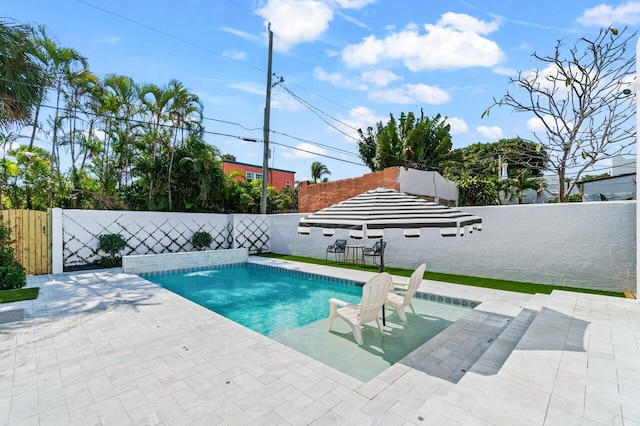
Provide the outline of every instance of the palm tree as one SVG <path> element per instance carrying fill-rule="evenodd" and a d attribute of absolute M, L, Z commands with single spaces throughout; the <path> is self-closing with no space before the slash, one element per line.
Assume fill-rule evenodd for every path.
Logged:
<path fill-rule="evenodd" d="M 175 157 L 175 153 L 178 147 L 178 134 L 180 134 L 180 142 L 185 143 L 185 130 L 190 134 L 196 134 L 201 133 L 201 125 L 203 117 L 203 106 L 199 99 L 196 95 L 189 93 L 179 81 L 175 80 L 171 80 L 168 86 L 170 92 L 173 96 L 169 113 L 169 119 L 174 130 L 173 141 L 173 145 L 171 148 L 171 153 L 168 172 L 168 200 L 169 210 L 172 210 L 172 175 Z"/>
<path fill-rule="evenodd" d="M 325 175 L 331 175 L 331 173 L 325 165 L 317 161 L 312 163 L 311 168 L 311 176 L 314 182 L 314 184 Z"/>
<path fill-rule="evenodd" d="M 74 49 L 59 47 L 57 43 L 49 37 L 44 26 L 39 26 L 34 42 L 36 47 L 34 55 L 40 63 L 42 68 L 46 74 L 46 80 L 39 88 L 39 102 L 37 106 L 29 147 L 29 151 L 33 150 L 33 146 L 38 123 L 40 105 L 46 96 L 47 89 L 53 87 L 56 92 L 54 116 L 51 118 L 52 126 L 51 171 L 51 175 L 60 174 L 58 135 L 59 131 L 62 127 L 63 117 L 59 116 L 62 97 L 66 95 L 65 91 L 67 86 L 71 86 L 71 81 L 77 78 L 78 73 L 84 73 L 88 65 L 87 59 Z M 52 202 L 55 191 L 52 187 L 50 203 Z"/>
<path fill-rule="evenodd" d="M 100 96 L 99 109 L 96 113 L 103 118 L 105 135 L 104 146 L 100 163 L 100 177 L 105 179 L 108 172 L 119 175 L 119 187 L 128 186 L 132 179 L 132 169 L 134 162 L 134 155 L 135 149 L 134 144 L 136 137 L 137 125 L 134 119 L 139 110 L 138 103 L 138 87 L 130 77 L 116 74 L 108 74 L 104 80 Z M 109 160 L 113 164 L 108 164 Z"/>
<path fill-rule="evenodd" d="M 40 102 L 40 92 L 45 80 L 45 75 L 44 71 L 34 56 L 36 50 L 33 40 L 32 29 L 26 26 L 0 20 L 0 127 L 6 127 L 12 123 L 26 123 L 30 118 L 34 109 Z"/>
<path fill-rule="evenodd" d="M 514 178 L 511 179 L 512 185 L 515 189 L 517 194 L 519 204 L 522 204 L 523 200 L 524 192 L 529 189 L 536 191 L 536 196 L 539 196 L 546 187 L 546 181 L 541 178 L 532 177 L 531 171 L 525 170 Z"/>

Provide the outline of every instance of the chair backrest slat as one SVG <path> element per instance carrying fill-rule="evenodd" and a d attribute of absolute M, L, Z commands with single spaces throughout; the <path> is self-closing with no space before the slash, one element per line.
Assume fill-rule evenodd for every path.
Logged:
<path fill-rule="evenodd" d="M 381 307 L 385 303 L 387 295 L 389 292 L 393 284 L 391 276 L 387 273 L 383 272 L 375 276 L 363 286 L 363 292 L 360 307 L 360 323 L 363 324 L 375 320 L 380 313 Z"/>
<path fill-rule="evenodd" d="M 411 275 L 409 285 L 406 294 L 408 296 L 413 296 L 417 291 L 423 279 L 426 268 L 426 263 L 422 263 Z"/>

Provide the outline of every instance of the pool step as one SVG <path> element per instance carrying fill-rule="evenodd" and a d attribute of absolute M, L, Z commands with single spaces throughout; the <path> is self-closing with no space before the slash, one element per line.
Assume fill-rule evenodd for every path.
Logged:
<path fill-rule="evenodd" d="M 541 400 L 548 402 L 560 362 L 562 351 L 574 344 L 579 351 L 580 328 L 584 324 L 579 324 L 570 316 L 548 306 L 568 306 L 561 301 L 558 305 L 558 298 L 547 295 L 536 295 L 521 311 L 493 344 L 470 370 L 448 394 L 439 400 L 434 399 L 430 405 L 423 407 L 433 412 L 424 419 L 432 421 L 446 419 L 461 423 L 474 422 L 474 413 L 493 412 L 497 424 L 543 424 L 545 420 L 546 410 L 529 410 L 529 405 L 546 407 L 546 404 L 535 404 Z"/>
<path fill-rule="evenodd" d="M 403 364 L 428 374 L 432 377 L 445 380 L 453 385 L 462 379 L 493 344 L 510 324 L 514 317 L 518 315 L 523 308 L 496 301 L 483 302 L 487 308 L 490 303 L 490 309 L 484 310 L 480 307 L 473 310 L 430 340 L 418 350 L 413 352 L 402 360 Z"/>
<path fill-rule="evenodd" d="M 521 312 L 517 315 L 503 331 L 498 338 L 493 341 L 491 345 L 479 360 L 473 365 L 469 371 L 477 374 L 488 375 L 497 374 L 500 369 L 512 353 L 537 315 L 538 311 L 529 307 L 524 307 Z"/>

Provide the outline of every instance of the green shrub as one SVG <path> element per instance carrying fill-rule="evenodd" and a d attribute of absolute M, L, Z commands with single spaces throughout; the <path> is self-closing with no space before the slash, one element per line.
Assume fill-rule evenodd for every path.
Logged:
<path fill-rule="evenodd" d="M 16 241 L 11 239 L 10 234 L 11 234 L 11 230 L 9 226 L 1 221 L 0 222 L 0 266 L 12 265 L 16 263 L 13 245 Z M 0 219 L 2 218 L 0 215 Z"/>
<path fill-rule="evenodd" d="M 213 241 L 213 239 L 210 233 L 203 231 L 199 231 L 194 233 L 191 240 L 192 244 L 196 249 L 201 251 L 206 249 L 210 247 Z"/>
<path fill-rule="evenodd" d="M 12 245 L 17 241 L 10 239 L 11 228 L 0 220 L 0 290 L 17 289 L 22 288 L 26 283 L 26 273 L 24 268 L 18 262 L 15 258 L 15 253 Z"/>
<path fill-rule="evenodd" d="M 114 267 L 121 266 L 121 258 L 119 255 L 122 250 L 126 247 L 126 240 L 119 234 L 105 234 L 99 236 L 98 249 L 108 254 L 98 259 L 97 263 L 102 266 L 107 267 Z"/>
<path fill-rule="evenodd" d="M 26 275 L 25 270 L 21 265 L 17 264 L 5 266 L 0 266 L 0 290 L 21 289 L 26 283 Z"/>

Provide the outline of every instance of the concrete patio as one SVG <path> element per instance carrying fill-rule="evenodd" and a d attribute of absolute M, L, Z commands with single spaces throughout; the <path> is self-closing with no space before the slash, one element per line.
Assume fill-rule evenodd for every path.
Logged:
<path fill-rule="evenodd" d="M 37 300 L 0 306 L 0 310 L 25 309 L 25 320 L 0 325 L 0 425 L 37 425 L 54 424 L 103 425 L 264 424 L 507 425 L 520 424 L 543 425 L 640 425 L 640 302 L 633 300 L 559 291 L 546 295 L 527 295 L 424 280 L 421 291 L 482 302 L 476 309 L 372 380 L 365 384 L 163 289 L 139 277 L 116 269 L 29 277 L 27 286 L 40 286 L 40 295 Z M 365 281 L 372 273 L 252 257 L 249 261 Z"/>

